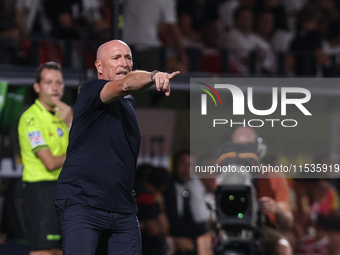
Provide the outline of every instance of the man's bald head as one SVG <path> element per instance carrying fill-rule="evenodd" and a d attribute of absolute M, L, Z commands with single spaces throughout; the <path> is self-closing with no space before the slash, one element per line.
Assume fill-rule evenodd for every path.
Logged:
<path fill-rule="evenodd" d="M 109 41 L 100 45 L 97 50 L 96 59 L 100 61 L 102 61 L 103 57 L 107 56 L 107 51 L 115 47 L 123 46 L 123 45 L 127 47 L 131 51 L 128 45 L 124 42 L 120 40 L 113 40 Z"/>
<path fill-rule="evenodd" d="M 239 144 L 246 143 L 255 143 L 257 138 L 257 134 L 253 128 L 249 127 L 238 127 L 233 133 L 231 138 L 233 143 Z"/>
<path fill-rule="evenodd" d="M 123 79 L 128 73 L 132 71 L 133 64 L 131 50 L 128 45 L 124 42 L 119 40 L 112 40 L 103 44 L 98 48 L 97 53 L 95 64 L 97 71 L 99 80 L 100 79 L 112 80 Z"/>

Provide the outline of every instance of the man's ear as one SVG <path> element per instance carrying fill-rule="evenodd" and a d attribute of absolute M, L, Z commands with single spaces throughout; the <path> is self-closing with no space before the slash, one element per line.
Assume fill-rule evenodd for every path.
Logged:
<path fill-rule="evenodd" d="M 96 59 L 95 64 L 98 74 L 99 73 L 101 76 L 102 72 L 102 66 L 101 61 L 97 60 Z"/>
<path fill-rule="evenodd" d="M 33 87 L 35 92 L 38 94 L 40 93 L 40 87 L 39 83 L 35 82 L 37 83 L 34 83 Z"/>

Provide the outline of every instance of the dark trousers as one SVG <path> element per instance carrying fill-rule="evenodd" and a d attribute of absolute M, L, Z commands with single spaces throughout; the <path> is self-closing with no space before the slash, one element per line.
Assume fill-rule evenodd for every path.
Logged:
<path fill-rule="evenodd" d="M 98 243 L 107 245 L 107 247 L 100 247 L 100 250 L 107 250 L 107 255 L 141 255 L 141 237 L 139 223 L 135 213 L 124 214 L 112 212 L 90 207 L 79 199 L 73 197 L 67 200 L 59 200 L 55 201 L 58 216 L 61 230 L 63 251 L 63 255 L 94 255 L 96 251 Z"/>

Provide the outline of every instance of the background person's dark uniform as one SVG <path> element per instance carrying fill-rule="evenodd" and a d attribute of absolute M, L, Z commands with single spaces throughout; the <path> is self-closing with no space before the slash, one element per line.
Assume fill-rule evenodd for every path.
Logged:
<path fill-rule="evenodd" d="M 154 199 L 154 196 L 145 189 L 145 188 L 141 181 L 139 184 L 138 182 L 135 189 L 136 191 L 136 199 L 138 207 L 138 217 L 141 223 L 148 220 L 156 219 L 160 212 L 160 208 Z M 150 235 L 147 230 L 142 231 L 142 253 L 146 255 L 166 255 L 166 250 L 165 243 L 161 235 L 156 236 L 154 235 Z"/>
<path fill-rule="evenodd" d="M 291 44 L 290 49 L 295 58 L 296 63 L 295 66 L 295 73 L 301 76 L 316 75 L 317 71 L 317 60 L 315 56 L 315 50 L 319 48 L 321 49 L 322 43 L 320 34 L 316 31 L 302 31 L 294 38 Z"/>
<path fill-rule="evenodd" d="M 177 251 L 176 255 L 193 255 L 197 254 L 196 245 L 196 241 L 198 237 L 206 232 L 206 228 L 205 223 L 196 223 L 193 218 L 191 209 L 189 203 L 190 197 L 190 193 L 186 190 L 187 197 L 183 195 L 183 215 L 179 216 L 177 205 L 177 194 L 175 186 L 175 180 L 171 180 L 171 181 L 167 189 L 164 193 L 164 198 L 166 210 L 170 225 L 170 234 L 175 237 L 186 237 L 191 239 L 195 245 L 195 250 L 185 252 Z"/>
<path fill-rule="evenodd" d="M 74 109 L 74 115 L 66 161 L 58 180 L 55 202 L 61 227 L 63 241 L 64 255 L 87 254 L 93 254 L 102 233 L 110 235 L 109 246 L 110 254 L 140 254 L 141 246 L 139 224 L 136 216 L 137 208 L 133 195 L 133 183 L 141 137 L 134 109 L 134 98 L 130 95 L 116 100 L 109 104 L 104 104 L 100 98 L 100 92 L 108 80 L 90 80 L 81 87 Z M 70 250 L 70 246 L 76 247 L 76 250 Z M 66 244 L 65 240 L 71 242 Z M 96 237 L 94 242 L 92 237 Z"/>

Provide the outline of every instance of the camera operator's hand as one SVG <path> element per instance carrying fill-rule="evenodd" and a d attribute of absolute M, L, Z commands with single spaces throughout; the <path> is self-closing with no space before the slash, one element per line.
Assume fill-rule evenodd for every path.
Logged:
<path fill-rule="evenodd" d="M 193 251 L 195 249 L 193 240 L 189 239 L 191 238 L 181 237 L 174 237 L 174 240 L 177 250 L 183 252 L 189 251 Z"/>
<path fill-rule="evenodd" d="M 165 211 L 164 198 L 162 193 L 160 192 L 156 192 L 154 195 L 154 201 L 159 205 L 160 209 L 160 211 Z"/>
<path fill-rule="evenodd" d="M 277 213 L 278 209 L 278 206 L 275 200 L 269 197 L 264 196 L 259 199 L 261 206 L 261 211 L 264 213 L 273 213 L 273 214 Z"/>
<path fill-rule="evenodd" d="M 197 255 L 213 255 L 212 243 L 214 238 L 216 237 L 216 235 L 213 231 L 209 231 L 209 232 L 202 235 L 197 238 Z"/>
<path fill-rule="evenodd" d="M 294 218 L 292 213 L 291 210 L 289 202 L 283 202 L 285 201 L 277 202 L 272 198 L 264 196 L 259 199 L 261 207 L 261 211 L 265 214 L 275 214 L 275 217 L 280 228 L 285 229 L 289 229 L 292 225 L 294 221 Z"/>

